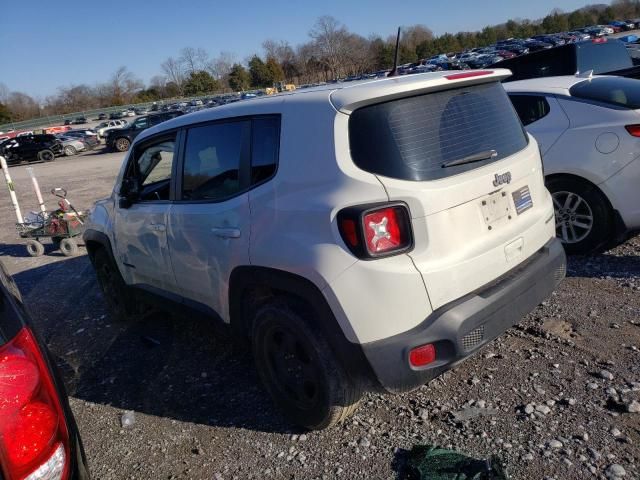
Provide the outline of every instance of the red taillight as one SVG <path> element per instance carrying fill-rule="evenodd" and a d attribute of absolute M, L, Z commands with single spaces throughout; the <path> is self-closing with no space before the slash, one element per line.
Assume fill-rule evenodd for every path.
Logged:
<path fill-rule="evenodd" d="M 408 239 L 404 237 L 400 227 L 400 221 L 398 207 L 391 207 L 365 214 L 363 218 L 366 246 L 370 254 L 378 254 L 402 248 L 407 245 Z"/>
<path fill-rule="evenodd" d="M 635 137 L 640 137 L 640 124 L 635 124 L 633 125 L 629 125 L 625 126 L 626 131 L 627 130 L 629 134 Z"/>
<path fill-rule="evenodd" d="M 409 362 L 412 367 L 422 367 L 427 365 L 435 361 L 436 355 L 435 348 L 433 344 L 427 344 L 415 348 L 410 351 L 409 356 Z"/>
<path fill-rule="evenodd" d="M 495 72 L 491 71 L 479 70 L 481 71 L 471 71 L 460 73 L 448 75 L 443 76 L 448 80 L 455 80 L 475 77 L 487 75 L 494 73 Z"/>
<path fill-rule="evenodd" d="M 409 250 L 413 244 L 413 240 L 408 209 L 405 204 L 391 203 L 350 207 L 341 211 L 338 216 L 338 225 L 342 238 L 349 249 L 358 257 L 364 259 L 369 259 L 401 253 Z"/>
<path fill-rule="evenodd" d="M 592 43 L 605 43 L 607 42 L 607 38 L 603 37 L 597 37 L 593 39 L 592 38 Z"/>
<path fill-rule="evenodd" d="M 352 219 L 348 218 L 347 219 L 343 219 L 340 226 L 345 240 L 351 247 L 358 247 L 359 243 L 357 232 L 356 222 Z"/>
<path fill-rule="evenodd" d="M 69 447 L 68 432 L 62 408 L 48 368 L 40 350 L 29 328 L 23 328 L 13 340 L 0 348 L 0 467 L 5 480 L 27 480 L 44 478 L 53 480 L 66 479 L 69 473 Z"/>

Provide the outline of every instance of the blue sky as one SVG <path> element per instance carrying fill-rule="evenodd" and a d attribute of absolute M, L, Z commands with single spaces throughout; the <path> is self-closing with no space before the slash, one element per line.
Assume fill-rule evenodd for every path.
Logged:
<path fill-rule="evenodd" d="M 223 50 L 234 52 L 240 61 L 253 53 L 261 53 L 262 40 L 269 38 L 287 40 L 294 46 L 308 40 L 308 33 L 317 17 L 328 14 L 334 16 L 352 31 L 366 36 L 375 32 L 385 37 L 393 34 L 398 25 L 425 24 L 436 33 L 478 30 L 487 25 L 501 23 L 510 18 L 541 18 L 556 7 L 569 11 L 597 1 L 573 0 L 404 0 L 324 0 L 311 2 L 302 0 L 253 0 L 222 2 L 199 0 L 75 0 L 55 1 L 6 1 L 0 20 L 0 81 L 13 90 L 40 97 L 55 93 L 58 86 L 85 83 L 92 85 L 105 80 L 120 66 L 124 65 L 145 82 L 160 71 L 160 64 L 167 56 L 177 56 L 182 46 L 204 47 L 212 56 Z"/>

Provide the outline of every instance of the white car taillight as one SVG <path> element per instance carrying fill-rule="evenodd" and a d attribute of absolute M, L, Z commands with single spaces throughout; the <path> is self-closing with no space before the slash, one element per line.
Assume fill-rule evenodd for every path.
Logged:
<path fill-rule="evenodd" d="M 346 208 L 338 214 L 338 225 L 342 238 L 349 249 L 358 257 L 364 259 L 372 259 L 407 252 L 413 247 L 413 237 L 409 213 L 407 206 L 401 203 L 367 205 Z"/>

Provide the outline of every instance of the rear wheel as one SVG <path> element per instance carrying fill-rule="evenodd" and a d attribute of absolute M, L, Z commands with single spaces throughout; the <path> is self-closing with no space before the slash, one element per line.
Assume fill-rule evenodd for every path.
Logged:
<path fill-rule="evenodd" d="M 121 152 L 124 152 L 128 150 L 131 142 L 126 138 L 118 138 L 115 142 L 115 149 Z"/>
<path fill-rule="evenodd" d="M 254 317 L 252 347 L 257 369 L 263 383 L 276 404 L 293 423 L 311 430 L 323 429 L 340 422 L 353 413 L 357 407 L 361 394 L 359 388 L 346 374 L 338 362 L 322 334 L 314 328 L 309 320 L 314 316 L 305 306 L 292 299 L 278 299 L 261 308 Z"/>
<path fill-rule="evenodd" d="M 76 148 L 70 145 L 69 145 L 64 148 L 64 154 L 67 156 L 72 156 L 76 154 L 77 152 Z"/>
<path fill-rule="evenodd" d="M 53 151 L 49 149 L 44 149 L 46 150 L 39 151 L 37 155 L 38 159 L 39 160 L 45 162 L 50 162 L 54 161 L 55 157 L 55 155 Z"/>
<path fill-rule="evenodd" d="M 594 185 L 579 179 L 568 177 L 555 177 L 547 181 L 547 187 L 552 195 L 555 213 L 556 233 L 568 254 L 594 254 L 603 250 L 612 237 L 613 217 L 613 212 L 606 198 Z"/>
<path fill-rule="evenodd" d="M 43 255 L 45 250 L 44 245 L 37 240 L 33 239 L 27 239 L 26 244 L 27 253 L 32 257 L 37 257 Z"/>
<path fill-rule="evenodd" d="M 60 240 L 59 247 L 62 254 L 69 257 L 77 255 L 79 251 L 79 248 L 74 238 L 64 238 Z"/>
<path fill-rule="evenodd" d="M 109 313 L 112 318 L 123 321 L 128 321 L 134 319 L 137 313 L 136 300 L 131 288 L 126 285 L 118 270 L 104 249 L 100 248 L 95 253 L 93 257 L 93 262 L 98 282 L 101 288 L 107 307 Z"/>

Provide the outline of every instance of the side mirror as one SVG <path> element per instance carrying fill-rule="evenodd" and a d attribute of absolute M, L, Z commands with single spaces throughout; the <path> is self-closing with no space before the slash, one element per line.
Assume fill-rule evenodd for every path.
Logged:
<path fill-rule="evenodd" d="M 136 178 L 125 178 L 122 183 L 120 190 L 119 207 L 122 208 L 129 208 L 139 197 L 140 193 L 139 184 Z"/>

